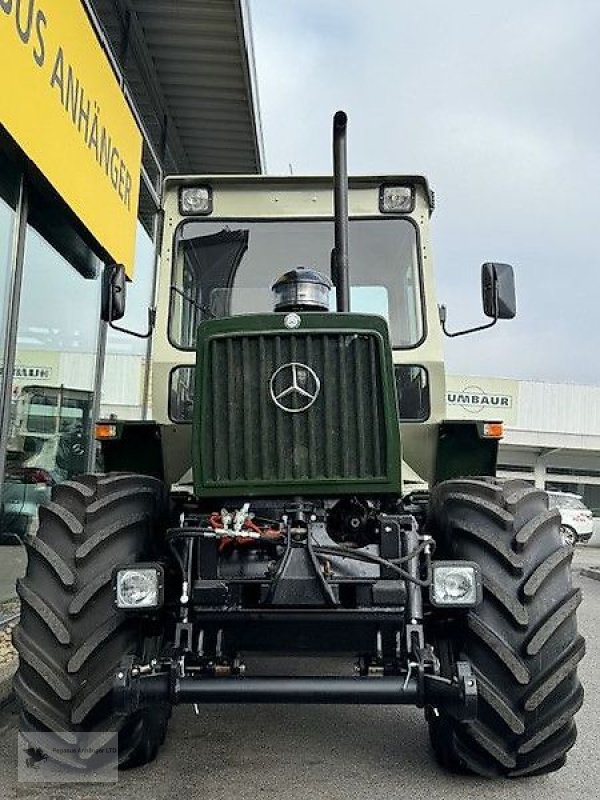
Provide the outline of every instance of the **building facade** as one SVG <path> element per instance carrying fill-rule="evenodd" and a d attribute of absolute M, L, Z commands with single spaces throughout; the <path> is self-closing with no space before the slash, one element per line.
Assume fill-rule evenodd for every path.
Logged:
<path fill-rule="evenodd" d="M 110 330 L 101 319 L 101 290 L 104 265 L 116 259 L 96 235 L 95 224 L 107 226 L 101 208 L 91 225 L 84 196 L 69 198 L 38 155 L 46 149 L 63 166 L 76 157 L 30 110 L 48 101 L 36 93 L 36 83 L 24 84 L 15 114 L 12 92 L 20 91 L 18 82 L 3 81 L 0 90 L 0 541 L 4 563 L 16 564 L 0 573 L 0 602 L 14 596 L 14 580 L 23 565 L 22 540 L 35 524 L 37 505 L 48 500 L 53 483 L 95 467 L 94 419 L 104 412 L 131 418 L 142 418 L 149 414 L 149 384 L 150 342 Z M 111 179 L 123 202 L 132 203 L 125 186 L 139 186 L 134 223 L 135 253 L 129 266 L 128 310 L 122 324 L 140 332 L 147 324 L 147 308 L 152 305 L 155 284 L 157 223 L 163 176 L 168 173 L 258 173 L 264 167 L 254 68 L 251 24 L 246 0 L 218 0 L 194 4 L 148 3 L 143 0 L 66 0 L 58 6 L 37 4 L 54 36 L 38 42 L 30 32 L 31 47 L 19 49 L 26 38 L 22 18 L 0 7 L 0 64 L 12 47 L 18 58 L 26 58 L 35 82 L 43 67 L 61 114 L 77 131 L 87 150 L 101 154 L 103 145 L 93 138 L 93 113 L 110 120 L 108 111 L 83 98 L 84 79 L 75 66 L 80 39 L 89 43 L 89 50 L 80 55 L 81 72 L 91 63 L 125 111 L 121 115 L 141 140 L 137 174 L 128 175 L 113 152 L 101 180 Z M 53 47 L 57 32 L 64 34 L 55 55 Z M 32 125 L 21 135 L 29 110 Z"/>
<path fill-rule="evenodd" d="M 450 375 L 447 379 L 447 412 L 450 419 L 484 419 L 504 421 L 505 435 L 499 449 L 499 474 L 505 477 L 520 477 L 542 488 L 579 494 L 595 515 L 600 518 L 600 386 L 589 386 L 566 383 L 552 383 L 496 378 Z"/>

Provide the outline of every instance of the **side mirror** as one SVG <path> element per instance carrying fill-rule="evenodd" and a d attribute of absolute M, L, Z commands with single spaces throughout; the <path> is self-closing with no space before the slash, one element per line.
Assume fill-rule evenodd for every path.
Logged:
<path fill-rule="evenodd" d="M 111 323 L 118 320 L 122 319 L 125 313 L 126 303 L 126 286 L 127 280 L 124 266 L 119 264 L 112 264 L 105 267 L 102 279 L 102 300 L 101 319 L 105 322 Z"/>
<path fill-rule="evenodd" d="M 439 318 L 444 334 L 450 338 L 484 330 L 495 325 L 499 319 L 513 319 L 516 314 L 516 300 L 513 267 L 507 264 L 488 262 L 482 265 L 481 281 L 483 309 L 486 316 L 491 317 L 492 321 L 486 324 L 453 332 L 446 328 L 447 310 L 444 305 L 439 306 Z"/>
<path fill-rule="evenodd" d="M 114 330 L 143 339 L 149 338 L 152 334 L 156 319 L 156 311 L 154 307 L 148 308 L 148 330 L 144 332 L 138 332 L 115 325 L 115 321 L 122 319 L 125 314 L 126 302 L 126 290 L 127 278 L 124 266 L 119 264 L 105 265 L 102 280 L 102 294 L 101 319 L 109 325 Z"/>
<path fill-rule="evenodd" d="M 488 263 L 482 265 L 481 281 L 483 310 L 485 315 L 494 319 L 513 319 L 516 314 L 516 300 L 514 274 L 512 266 L 502 263 Z"/>

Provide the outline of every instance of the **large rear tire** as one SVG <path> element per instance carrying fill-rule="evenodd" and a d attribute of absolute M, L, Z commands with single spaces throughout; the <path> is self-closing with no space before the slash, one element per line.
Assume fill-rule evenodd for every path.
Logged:
<path fill-rule="evenodd" d="M 489 776 L 527 776 L 546 773 L 561 768 L 577 736 L 573 717 L 582 704 L 583 690 L 575 672 L 586 646 L 577 629 L 575 613 L 581 601 L 581 591 L 572 587 L 570 565 L 573 550 L 561 541 L 559 512 L 548 508 L 547 494 L 520 481 L 502 482 L 490 479 L 465 479 L 443 482 L 432 491 L 430 524 L 438 541 L 439 558 L 475 560 L 481 567 L 483 582 L 483 602 L 438 636 L 438 644 L 443 670 L 450 670 L 452 661 L 459 659 L 470 661 L 479 687 L 478 717 L 474 722 L 460 723 L 441 709 L 429 714 L 430 738 L 439 763 L 451 770 Z"/>
<path fill-rule="evenodd" d="M 12 637 L 20 659 L 13 686 L 21 709 L 22 733 L 53 733 L 67 744 L 73 744 L 77 733 L 91 734 L 85 741 L 90 750 L 106 745 L 106 731 L 119 733 L 119 767 L 131 767 L 153 760 L 166 733 L 170 708 L 159 706 L 123 717 L 113 714 L 111 693 L 114 676 L 123 657 L 129 653 L 144 659 L 156 655 L 160 644 L 160 631 L 151 631 L 139 621 L 116 609 L 113 603 L 112 574 L 115 565 L 152 560 L 165 510 L 164 484 L 152 478 L 127 474 L 83 475 L 53 487 L 51 502 L 40 509 L 38 535 L 27 537 L 28 563 L 26 574 L 16 587 L 21 600 L 21 619 Z M 70 752 L 68 746 L 57 748 L 67 766 L 84 769 L 90 753 Z"/>

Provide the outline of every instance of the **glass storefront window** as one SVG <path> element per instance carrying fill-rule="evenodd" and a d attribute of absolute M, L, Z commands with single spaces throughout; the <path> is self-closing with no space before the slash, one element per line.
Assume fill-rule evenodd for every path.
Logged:
<path fill-rule="evenodd" d="M 21 542 L 25 534 L 34 530 L 38 506 L 48 500 L 52 485 L 85 471 L 93 405 L 93 392 L 98 344 L 100 291 L 99 264 L 84 277 L 63 258 L 31 227 L 27 232 L 14 373 L 12 377 L 12 393 L 2 501 L 2 536 L 12 544 Z"/>
<path fill-rule="evenodd" d="M 15 165 L 11 163 L 0 149 L 0 387 L 4 371 L 4 351 L 6 342 L 8 309 L 10 300 L 9 295 L 10 289 L 12 252 L 15 220 L 15 212 L 20 178 Z M 0 395 L 0 416 L 2 413 L 2 399 Z"/>
<path fill-rule="evenodd" d="M 14 209 L 16 198 L 16 178 L 14 181 L 0 152 L 0 390 L 4 376 L 4 352 L 6 341 L 11 269 L 12 249 L 15 215 Z M 14 574 L 22 572 L 25 561 L 24 553 L 21 548 L 14 548 L 15 556 L 11 558 L 6 552 L 0 552 L 0 595 L 0 620 L 10 609 L 10 602 L 14 592 Z M 2 486 L 0 486 L 0 543 L 3 551 L 5 546 L 15 542 L 8 529 L 4 508 Z M 0 395 L 0 416 L 2 413 L 2 399 Z"/>
<path fill-rule="evenodd" d="M 107 346 L 102 388 L 100 417 L 108 417 L 113 415 L 121 419 L 142 419 L 142 411 L 147 348 L 147 341 L 109 328 L 107 338 Z M 152 304 L 153 280 L 155 261 L 155 250 L 153 241 L 142 225 L 138 223 L 137 231 L 134 272 L 133 280 L 127 284 L 126 314 L 118 324 L 123 327 L 140 332 L 147 330 L 148 324 L 147 308 Z"/>
<path fill-rule="evenodd" d="M 14 221 L 14 210 L 0 197 L 0 367 L 3 374 L 3 363 L 5 340 L 7 308 L 10 274 L 10 262 L 12 251 L 12 241 Z"/>

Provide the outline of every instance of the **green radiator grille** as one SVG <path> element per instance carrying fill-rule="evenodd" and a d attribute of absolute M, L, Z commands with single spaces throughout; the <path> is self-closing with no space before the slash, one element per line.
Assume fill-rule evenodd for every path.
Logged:
<path fill-rule="evenodd" d="M 383 402 L 381 338 L 372 333 L 310 332 L 214 336 L 205 340 L 200 413 L 200 436 L 201 482 L 204 487 L 240 484 L 320 483 L 357 481 L 384 482 L 387 478 L 386 416 Z"/>

